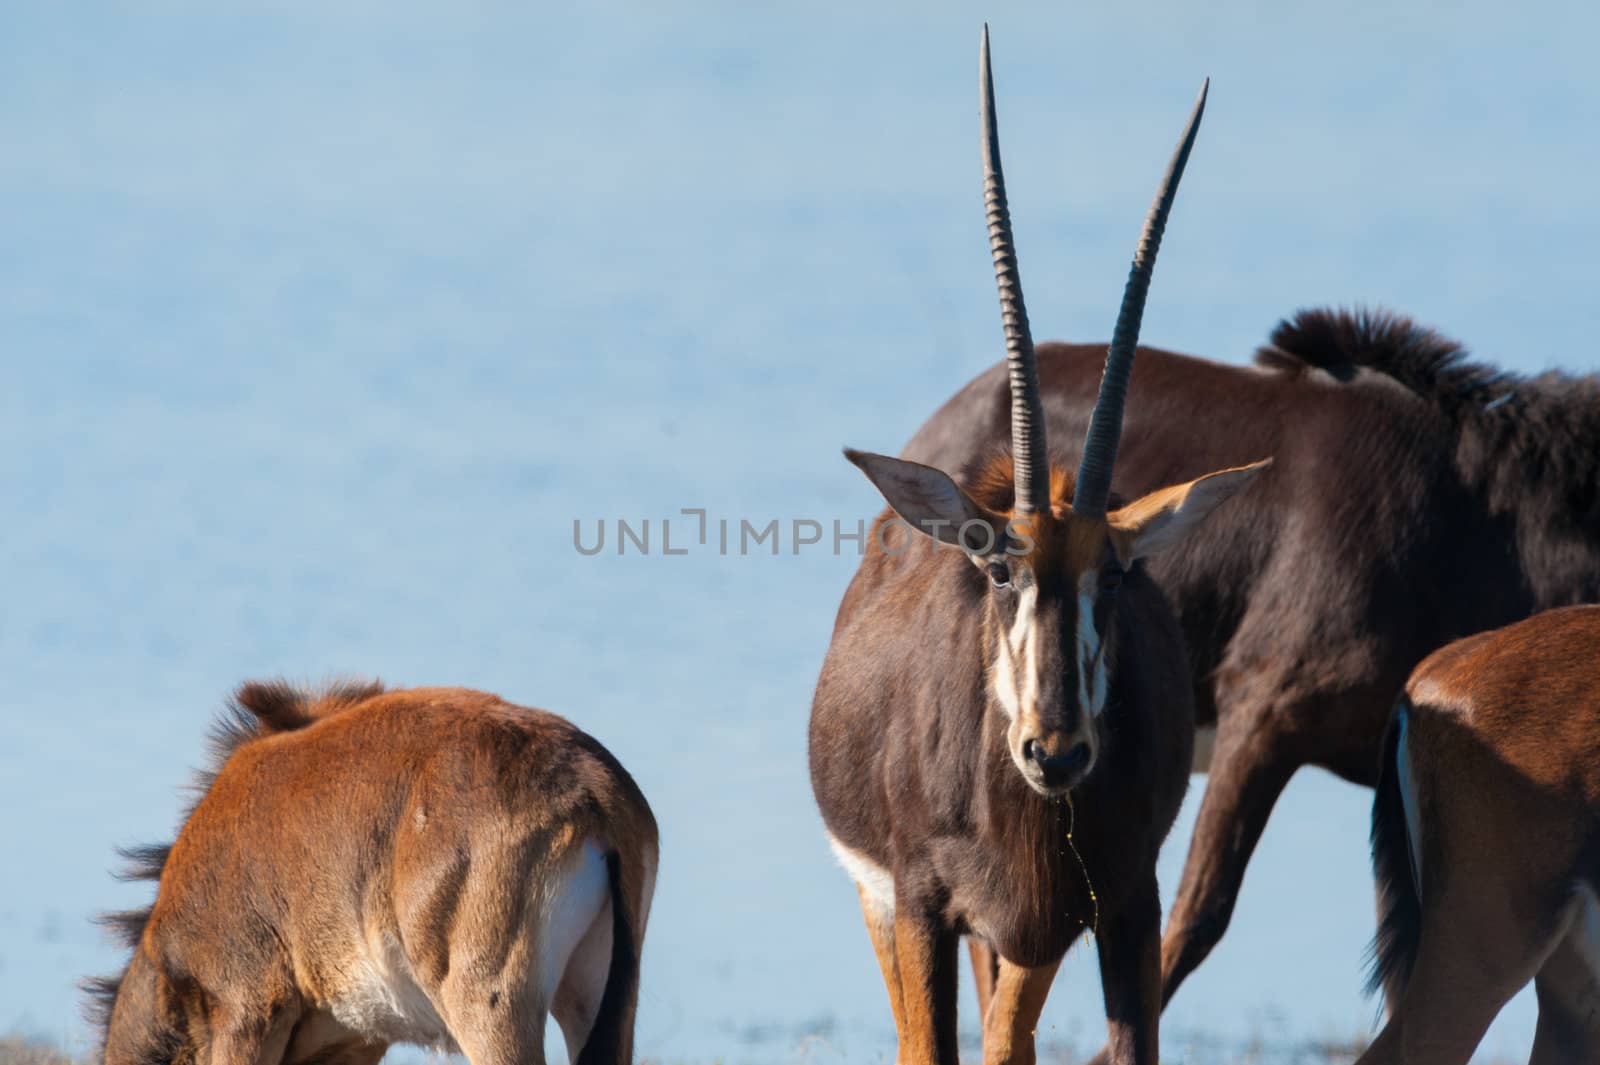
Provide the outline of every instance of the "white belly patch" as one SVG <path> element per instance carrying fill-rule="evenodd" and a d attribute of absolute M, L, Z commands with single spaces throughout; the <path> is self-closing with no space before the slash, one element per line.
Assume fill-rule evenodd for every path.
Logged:
<path fill-rule="evenodd" d="M 841 865 L 861 890 L 865 900 L 870 901 L 884 913 L 892 915 L 895 908 L 895 900 L 893 876 L 889 871 L 864 855 L 841 843 L 829 833 L 828 838 L 829 844 Z"/>
<path fill-rule="evenodd" d="M 348 976 L 341 994 L 329 1004 L 329 1010 L 340 1024 L 353 1031 L 378 1041 L 411 1043 L 457 1054 L 459 1050 L 433 1003 L 417 982 L 410 964 L 399 942 L 386 933 L 378 942 L 369 942 Z"/>

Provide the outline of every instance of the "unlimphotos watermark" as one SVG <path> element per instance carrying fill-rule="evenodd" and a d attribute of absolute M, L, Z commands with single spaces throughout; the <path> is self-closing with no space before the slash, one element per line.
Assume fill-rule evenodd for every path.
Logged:
<path fill-rule="evenodd" d="M 770 519 L 756 523 L 747 518 L 711 518 L 705 508 L 681 508 L 677 517 L 630 519 L 595 519 L 586 532 L 584 519 L 572 519 L 572 544 L 579 554 L 590 558 L 601 554 L 683 556 L 699 551 L 713 551 L 722 556 L 785 553 L 798 556 L 804 550 L 830 550 L 833 555 L 864 555 L 870 539 L 885 554 L 899 558 L 911 552 L 918 541 L 925 540 L 931 545 L 956 548 L 972 554 L 985 555 L 1001 550 L 1010 555 L 1027 555 L 1034 546 L 1028 526 L 978 516 L 961 522 L 927 517 L 915 523 L 892 513 L 868 526 L 866 519 L 857 519 L 852 528 L 836 518 L 827 523 L 813 518 Z"/>

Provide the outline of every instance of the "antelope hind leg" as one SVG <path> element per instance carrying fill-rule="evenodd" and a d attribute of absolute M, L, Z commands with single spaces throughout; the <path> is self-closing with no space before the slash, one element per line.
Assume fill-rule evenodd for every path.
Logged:
<path fill-rule="evenodd" d="M 1460 878 L 1437 899 L 1425 897 L 1417 956 L 1400 1001 L 1377 1038 L 1356 1065 L 1467 1065 L 1487 1028 L 1506 1002 L 1542 968 L 1561 934 L 1539 928 L 1523 915 L 1503 890 L 1483 890 L 1483 886 Z"/>
<path fill-rule="evenodd" d="M 596 993 L 590 1006 L 588 991 L 597 978 L 602 990 L 610 963 L 610 882 L 605 852 L 594 839 L 552 848 L 546 839 L 532 839 L 479 858 L 464 887 L 457 929 L 463 963 L 452 966 L 439 988 L 445 1022 L 471 1065 L 543 1065 L 546 1018 L 565 988 L 559 1018 L 575 1059 L 574 1035 L 580 1027 L 586 1040 L 600 999 Z M 508 909 L 502 901 L 503 884 L 548 878 L 525 895 L 521 907 Z M 596 958 L 593 948 L 603 944 L 607 955 Z M 601 916 L 608 918 L 603 932 L 595 927 Z"/>
<path fill-rule="evenodd" d="M 1249 859 L 1285 786 L 1303 760 L 1293 756 L 1280 736 L 1282 715 L 1240 705 L 1219 719 L 1212 761 L 1194 833 L 1161 947 L 1160 973 L 1163 1005 L 1169 1002 L 1186 976 L 1199 966 L 1226 931 Z"/>
<path fill-rule="evenodd" d="M 1539 1007 L 1537 1025 L 1530 1065 L 1560 1065 L 1567 1062 L 1600 1062 L 1600 974 L 1595 971 L 1600 962 L 1600 906 L 1591 892 L 1581 890 L 1567 936 L 1549 957 L 1535 979 Z"/>

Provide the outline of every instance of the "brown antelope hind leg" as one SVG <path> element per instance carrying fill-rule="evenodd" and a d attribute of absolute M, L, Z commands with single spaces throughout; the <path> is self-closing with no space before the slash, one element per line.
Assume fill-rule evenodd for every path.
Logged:
<path fill-rule="evenodd" d="M 1525 915 L 1530 908 L 1507 885 L 1476 883 L 1463 876 L 1438 899 L 1425 899 L 1417 956 L 1400 1001 L 1379 1036 L 1358 1061 L 1358 1065 L 1466 1065 L 1497 1013 L 1541 969 L 1564 929 L 1552 933 L 1541 914 Z"/>
<path fill-rule="evenodd" d="M 967 943 L 975 984 L 979 1019 L 987 1019 L 992 998 L 999 976 L 999 957 L 986 940 L 976 936 L 969 936 Z M 987 1046 L 987 1035 L 984 1042 Z"/>
<path fill-rule="evenodd" d="M 1140 898 L 1130 898 L 1113 917 L 1103 920 L 1096 938 L 1109 1039 L 1099 1058 L 1115 1065 L 1158 1065 L 1158 1030 L 1162 1003 L 1160 981 L 1161 950 L 1159 898 L 1153 874 Z"/>
<path fill-rule="evenodd" d="M 1580 909 L 1567 936 L 1546 961 L 1535 979 L 1538 1002 L 1538 1018 L 1530 1065 L 1564 1065 L 1569 1062 L 1600 1062 L 1600 981 L 1594 968 L 1597 929 L 1590 923 L 1591 915 Z"/>
<path fill-rule="evenodd" d="M 445 1022 L 471 1065 L 543 1065 L 546 1019 L 568 974 L 569 962 L 590 936 L 599 916 L 611 914 L 608 863 L 603 845 L 594 840 L 563 840 L 537 836 L 514 844 L 475 863 L 465 885 L 457 923 L 457 942 L 471 945 L 462 964 L 452 964 L 439 989 Z M 542 868 L 547 879 L 508 907 L 502 885 L 527 880 Z M 569 1024 L 578 1021 L 576 993 L 566 1005 Z M 595 961 L 584 958 L 585 973 L 591 973 Z M 575 973 L 571 992 L 584 980 Z"/>
<path fill-rule="evenodd" d="M 893 922 L 893 945 L 901 999 L 898 1065 L 958 1065 L 957 1026 L 957 970 L 958 936 L 946 928 L 939 914 L 897 897 Z"/>
<path fill-rule="evenodd" d="M 983 1016 L 983 1045 L 985 1065 L 1032 1065 L 1035 1061 L 1035 1035 L 1039 1018 L 1060 962 L 1030 969 L 999 958 L 990 1001 Z M 996 957 L 991 950 L 988 956 Z"/>
<path fill-rule="evenodd" d="M 457 1044 L 470 1065 L 545 1065 L 544 1041 L 547 1015 L 546 1004 L 532 994 L 502 998 L 495 1012 L 479 1016 L 453 1030 Z"/>
<path fill-rule="evenodd" d="M 1160 977 L 1162 1005 L 1168 1003 L 1186 976 L 1198 966 L 1220 940 L 1229 923 L 1248 862 L 1281 793 L 1303 760 L 1293 755 L 1279 733 L 1281 726 L 1275 713 L 1256 713 L 1240 706 L 1219 719 L 1210 772 L 1189 851 L 1161 948 Z"/>

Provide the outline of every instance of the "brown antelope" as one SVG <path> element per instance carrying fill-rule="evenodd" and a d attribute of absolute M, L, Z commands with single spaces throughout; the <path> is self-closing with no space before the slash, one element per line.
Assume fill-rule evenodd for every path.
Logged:
<path fill-rule="evenodd" d="M 1278 326 L 1252 369 L 1142 348 L 1129 383 L 1139 414 L 1123 437 L 1113 487 L 1125 497 L 1265 454 L 1275 455 L 1273 473 L 1194 535 L 1151 562 L 1151 573 L 1174 603 L 1185 635 L 1201 739 L 1196 768 L 1210 777 L 1163 941 L 1163 1002 L 1224 935 L 1251 854 L 1281 791 L 1300 767 L 1313 764 L 1366 787 L 1375 784 L 1385 723 L 1410 671 L 1427 653 L 1459 637 L 1510 623 L 1539 610 L 1600 599 L 1600 377 L 1515 376 L 1469 360 L 1460 345 L 1401 317 L 1309 310 Z M 969 383 L 921 428 L 900 457 L 957 470 L 987 454 L 1009 434 L 1009 370 L 1002 364 Z M 1051 440 L 1076 440 L 1089 420 L 1106 346 L 1042 344 L 1038 354 L 1043 409 Z"/>
<path fill-rule="evenodd" d="M 556 715 L 512 705 L 484 692 L 444 688 L 386 691 L 378 685 L 341 686 L 313 695 L 279 684 L 244 684 L 213 734 L 214 765 L 173 845 L 131 851 L 132 877 L 160 882 L 150 909 L 109 917 L 133 950 L 122 976 L 91 984 L 103 1025 L 105 1065 L 374 1065 L 391 1043 L 406 1042 L 463 1052 L 473 1065 L 522 1065 L 544 1061 L 545 1016 L 553 1012 L 575 1063 L 630 1062 L 639 960 L 657 865 L 657 831 L 650 809 L 631 777 L 599 743 Z"/>
<path fill-rule="evenodd" d="M 1372 983 L 1384 989 L 1390 1020 L 1357 1065 L 1464 1065 L 1499 1009 L 1532 978 L 1540 1007 L 1531 1065 L 1600 1063 L 1600 690 L 1600 605 L 1550 610 L 1504 628 L 1455 642 L 1429 656 L 1412 675 L 1387 732 L 1372 816 L 1372 844 L 1381 918 Z"/>
<path fill-rule="evenodd" d="M 989 231 L 1001 301 L 1011 386 L 1011 447 L 953 477 L 929 466 L 849 450 L 846 454 L 882 492 L 890 507 L 875 523 L 864 560 L 844 598 L 814 699 L 809 737 L 812 783 L 833 847 L 855 882 L 896 1020 L 900 1065 L 956 1062 L 957 937 L 981 939 L 999 956 L 994 978 L 981 984 L 986 1061 L 1032 1062 L 1034 1027 L 1062 955 L 1087 927 L 1096 933 L 1112 1053 L 1118 1062 L 1157 1062 L 1159 924 L 1155 860 L 1186 789 L 1193 726 L 1186 666 L 1178 624 L 1140 560 L 1176 542 L 1256 473 L 1260 465 L 1226 470 L 1115 505 L 1108 494 L 1139 320 L 1161 234 L 1204 107 L 1203 89 L 1141 234 L 1084 456 L 1075 478 L 1049 461 L 1034 357 L 1014 253 L 997 141 L 987 31 L 981 53 L 984 173 Z"/>

